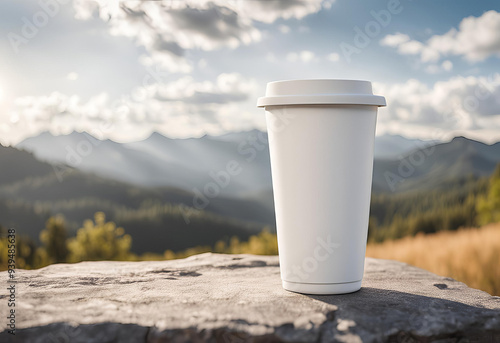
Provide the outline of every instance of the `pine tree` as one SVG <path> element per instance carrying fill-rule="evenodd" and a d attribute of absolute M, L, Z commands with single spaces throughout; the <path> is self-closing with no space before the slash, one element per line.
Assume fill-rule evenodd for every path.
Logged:
<path fill-rule="evenodd" d="M 53 263 L 67 262 L 66 261 L 68 254 L 68 250 L 66 241 L 67 239 L 67 232 L 65 223 L 64 219 L 61 215 L 57 215 L 59 216 L 50 217 L 46 223 L 46 228 L 40 232 L 40 239 L 43 244 L 47 254 L 52 264 Z"/>
<path fill-rule="evenodd" d="M 76 237 L 69 240 L 68 245 L 70 252 L 70 256 L 69 260 L 72 262 L 85 261 L 112 260 L 127 260 L 131 257 L 130 250 L 132 239 L 129 234 L 125 234 L 124 229 L 116 226 L 115 222 L 106 222 L 105 214 L 101 212 L 96 212 L 94 221 L 90 220 L 85 221 L 83 227 L 78 230 Z"/>

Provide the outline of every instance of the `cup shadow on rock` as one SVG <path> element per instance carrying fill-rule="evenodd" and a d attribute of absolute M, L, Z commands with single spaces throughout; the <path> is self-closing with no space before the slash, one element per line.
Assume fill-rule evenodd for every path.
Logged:
<path fill-rule="evenodd" d="M 468 305 L 460 302 L 439 298 L 402 292 L 398 291 L 368 287 L 363 287 L 358 291 L 350 294 L 334 295 L 305 295 L 308 297 L 332 305 L 336 305 L 339 309 L 329 314 L 328 318 L 333 324 L 333 330 L 340 334 L 344 331 L 357 334 L 361 337 L 376 335 L 383 341 L 405 342 L 409 340 L 417 342 L 423 341 L 427 342 L 435 340 L 448 339 L 455 341 L 466 338 L 473 342 L 500 342 L 500 327 L 485 330 L 484 325 L 489 320 L 493 321 L 500 316 L 500 311 Z M 447 287 L 433 285 L 445 292 Z"/>

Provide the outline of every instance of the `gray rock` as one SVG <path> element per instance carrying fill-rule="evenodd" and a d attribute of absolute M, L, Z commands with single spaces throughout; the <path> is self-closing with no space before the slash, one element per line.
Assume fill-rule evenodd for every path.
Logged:
<path fill-rule="evenodd" d="M 352 294 L 329 296 L 302 295 L 282 290 L 277 256 L 227 255 L 206 253 L 181 260 L 150 262 L 89 262 L 53 265 L 39 270 L 17 270 L 16 337 L 4 331 L 0 335 L 0 342 L 37 342 L 299 342 L 500 342 L 500 298 L 468 287 L 464 284 L 402 263 L 387 260 L 367 259 L 362 290 Z M 8 310 L 6 295 L 1 297 L 0 308 L 3 319 Z M 7 272 L 2 272 L 0 277 L 2 290 L 7 288 Z"/>

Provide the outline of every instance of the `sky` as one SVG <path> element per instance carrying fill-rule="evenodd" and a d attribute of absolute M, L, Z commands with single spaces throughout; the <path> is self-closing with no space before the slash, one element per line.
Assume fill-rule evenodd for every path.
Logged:
<path fill-rule="evenodd" d="M 422 139 L 445 140 L 460 135 L 490 143 L 500 140 L 500 1 L 412 0 L 209 0 L 134 1 L 118 2 L 114 0 L 5 0 L 0 7 L 0 144 L 13 145 L 25 138 L 47 130 L 57 135 L 84 130 L 99 138 L 124 142 L 142 140 L 155 131 L 173 138 L 199 137 L 255 129 L 265 130 L 264 111 L 256 107 L 256 99 L 264 94 L 267 81 L 308 78 L 358 79 L 372 81 L 374 93 L 385 96 L 388 106 L 379 110 L 376 135 L 393 134 Z"/>

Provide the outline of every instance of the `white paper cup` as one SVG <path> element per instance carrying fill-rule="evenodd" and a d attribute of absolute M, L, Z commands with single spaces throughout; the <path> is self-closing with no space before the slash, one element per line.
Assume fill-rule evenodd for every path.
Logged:
<path fill-rule="evenodd" d="M 266 96 L 258 99 L 258 107 L 265 107 L 268 132 L 277 226 L 280 268 L 283 287 L 291 291 L 310 294 L 337 294 L 353 292 L 361 288 L 367 237 L 372 178 L 374 141 L 378 106 L 385 106 L 385 97 L 373 95 L 370 82 L 349 80 L 294 80 L 272 82 L 267 85 Z"/>

